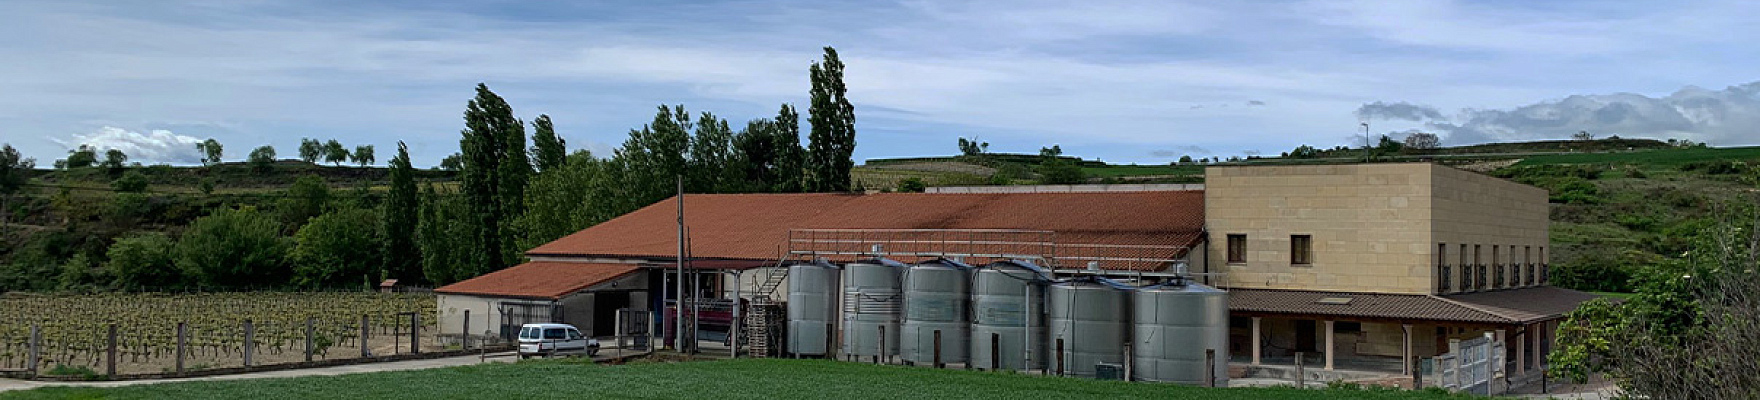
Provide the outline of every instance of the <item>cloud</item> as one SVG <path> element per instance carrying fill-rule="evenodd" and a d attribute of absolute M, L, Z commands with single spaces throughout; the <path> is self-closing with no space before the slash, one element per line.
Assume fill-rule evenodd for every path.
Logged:
<path fill-rule="evenodd" d="M 1173 147 L 1172 149 L 1156 150 L 1150 152 L 1151 156 L 1159 158 L 1168 158 L 1177 157 L 1185 155 L 1205 155 L 1214 154 L 1212 151 L 1203 147 L 1192 145 L 1183 145 Z"/>
<path fill-rule="evenodd" d="M 1364 104 L 1355 111 L 1355 115 L 1361 120 L 1392 120 L 1423 121 L 1444 119 L 1443 115 L 1436 109 L 1432 107 L 1402 102 L 1389 103 L 1378 101 L 1373 103 Z"/>
<path fill-rule="evenodd" d="M 103 151 L 111 149 L 121 150 L 128 156 L 130 161 L 146 163 L 162 162 L 167 163 L 199 163 L 203 155 L 194 146 L 204 140 L 191 136 L 179 135 L 167 130 L 152 130 L 145 133 L 105 125 L 92 134 L 72 134 L 72 140 L 54 140 L 70 150 L 81 145 L 88 145 Z"/>
<path fill-rule="evenodd" d="M 1760 131 L 1760 81 L 1714 91 L 1690 86 L 1667 96 L 1653 97 L 1630 93 L 1594 95 L 1574 95 L 1558 100 L 1541 102 L 1505 110 L 1464 110 L 1458 124 L 1445 121 L 1429 121 L 1425 126 L 1446 133 L 1445 138 L 1451 145 L 1513 140 L 1564 139 L 1579 131 L 1587 131 L 1601 137 L 1617 135 L 1625 137 L 1682 138 L 1716 144 L 1736 144 L 1751 141 L 1753 132 Z"/>

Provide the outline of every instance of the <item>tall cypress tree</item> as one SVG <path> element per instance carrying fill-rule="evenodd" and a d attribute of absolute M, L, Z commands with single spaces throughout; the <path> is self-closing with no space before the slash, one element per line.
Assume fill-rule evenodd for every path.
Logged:
<path fill-rule="evenodd" d="M 835 192 L 848 191 L 850 187 L 850 171 L 853 167 L 852 153 L 856 144 L 855 137 L 853 107 L 846 97 L 846 89 L 843 79 L 844 64 L 840 61 L 834 48 L 824 47 L 823 61 L 810 66 L 811 91 L 809 144 L 807 150 L 806 190 L 818 192 Z"/>
<path fill-rule="evenodd" d="M 483 84 L 478 84 L 476 97 L 468 103 L 464 117 L 466 124 L 460 143 L 462 152 L 461 189 L 469 204 L 475 249 L 469 256 L 470 271 L 457 271 L 458 276 L 471 276 L 500 269 L 518 261 L 519 253 L 515 248 L 514 235 L 510 234 L 511 224 L 523 208 L 523 192 L 531 171 L 531 165 L 526 154 L 524 124 L 514 116 L 512 109 L 504 99 L 492 92 Z"/>
<path fill-rule="evenodd" d="M 546 115 L 540 115 L 532 122 L 533 128 L 533 147 L 531 154 L 534 163 L 538 171 L 546 171 L 563 166 L 567 158 L 565 141 L 555 134 L 551 118 Z"/>
<path fill-rule="evenodd" d="M 697 193 L 712 192 L 729 192 L 738 190 L 733 185 L 738 182 L 737 171 L 732 165 L 734 160 L 732 144 L 733 134 L 727 122 L 708 112 L 702 112 L 696 124 L 696 131 L 690 142 L 689 152 L 691 156 L 687 182 L 689 191 Z"/>
<path fill-rule="evenodd" d="M 411 283 L 422 281 L 421 256 L 416 240 L 420 204 L 411 161 L 405 143 L 398 141 L 396 155 L 388 162 L 390 186 L 383 208 L 382 217 L 384 240 L 381 255 L 384 262 L 382 266 L 385 276 Z"/>

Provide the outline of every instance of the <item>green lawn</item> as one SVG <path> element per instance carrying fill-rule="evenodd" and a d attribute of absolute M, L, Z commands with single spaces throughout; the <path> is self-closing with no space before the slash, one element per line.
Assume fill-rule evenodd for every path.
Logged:
<path fill-rule="evenodd" d="M 446 399 L 455 398 L 630 398 L 669 399 L 784 398 L 842 400 L 865 398 L 1024 399 L 1082 398 L 1303 399 L 1421 399 L 1457 397 L 1438 393 L 1389 390 L 1300 390 L 1289 388 L 1210 389 L 1166 384 L 1135 383 L 891 366 L 817 360 L 746 359 L 731 361 L 635 364 L 620 366 L 593 366 L 564 361 L 546 361 L 365 374 L 274 379 L 191 382 L 111 388 L 45 388 L 0 394 L 0 399 L 75 398 L 174 398 L 178 399 L 303 398 L 365 399 L 370 398 Z"/>
<path fill-rule="evenodd" d="M 1760 159 L 1760 147 L 1733 147 L 1731 148 L 1700 148 L 1644 150 L 1627 152 L 1562 154 L 1534 156 L 1526 158 L 1516 165 L 1578 164 L 1617 163 L 1640 165 L 1677 166 L 1693 162 L 1723 160 L 1749 160 Z"/>

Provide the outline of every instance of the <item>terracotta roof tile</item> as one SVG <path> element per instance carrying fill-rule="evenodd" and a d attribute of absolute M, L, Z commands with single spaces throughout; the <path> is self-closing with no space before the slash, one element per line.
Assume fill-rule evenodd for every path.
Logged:
<path fill-rule="evenodd" d="M 1296 290 L 1230 289 L 1230 311 L 1351 317 L 1361 317 L 1505 324 L 1528 323 L 1557 318 L 1573 309 L 1582 302 L 1597 297 L 1591 294 L 1553 287 L 1527 288 L 1448 296 L 1310 291 Z M 1349 304 L 1322 304 L 1322 298 L 1350 298 Z"/>
<path fill-rule="evenodd" d="M 1202 191 L 1164 191 L 1154 192 L 968 194 L 887 193 L 883 194 L 718 194 L 686 195 L 685 203 L 686 220 L 692 236 L 692 257 L 701 258 L 773 260 L 785 256 L 790 229 L 1003 229 L 1052 231 L 1058 244 L 1160 245 L 1164 253 L 1171 247 L 1193 245 L 1202 237 L 1204 200 Z M 537 256 L 592 256 L 672 259 L 676 253 L 676 201 L 668 199 L 533 249 L 526 254 Z M 1131 256 L 1173 258 L 1180 254 L 1144 254 Z M 1058 250 L 1061 256 L 1076 251 L 1074 246 Z"/>
<path fill-rule="evenodd" d="M 435 289 L 438 293 L 485 295 L 489 296 L 558 299 L 566 295 L 622 276 L 642 268 L 636 264 L 607 263 L 539 262 L 530 262 L 483 275 Z"/>

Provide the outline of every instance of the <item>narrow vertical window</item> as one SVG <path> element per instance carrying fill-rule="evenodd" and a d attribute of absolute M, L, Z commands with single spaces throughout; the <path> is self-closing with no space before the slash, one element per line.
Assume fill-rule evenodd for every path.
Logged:
<path fill-rule="evenodd" d="M 1311 235 L 1291 235 L 1291 263 L 1294 265 L 1309 265 L 1313 262 L 1311 239 Z"/>
<path fill-rule="evenodd" d="M 1227 258 L 1228 263 L 1246 263 L 1246 235 L 1242 234 L 1229 234 L 1227 237 L 1227 247 L 1228 251 Z"/>

